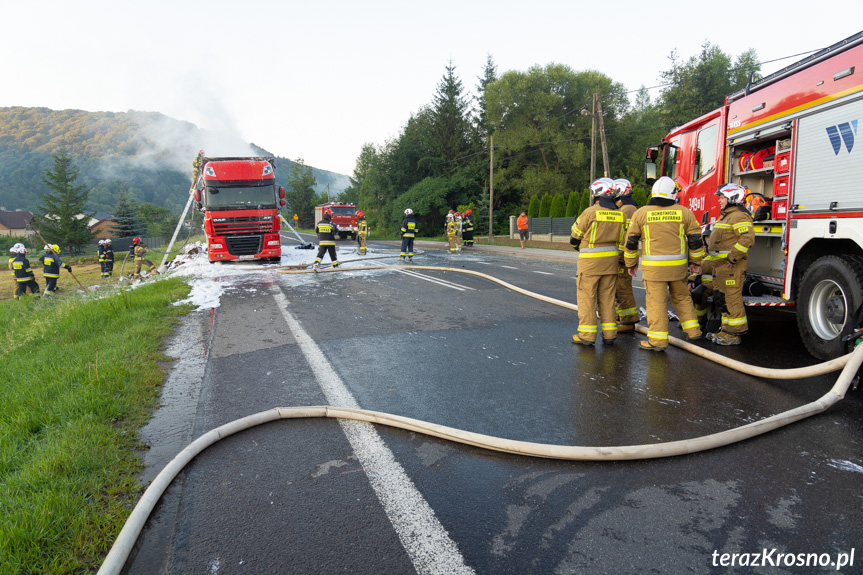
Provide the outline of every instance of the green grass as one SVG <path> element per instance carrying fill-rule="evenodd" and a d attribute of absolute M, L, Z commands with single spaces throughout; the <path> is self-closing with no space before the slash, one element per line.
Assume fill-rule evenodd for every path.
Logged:
<path fill-rule="evenodd" d="M 178 316 L 188 312 L 189 306 L 170 305 L 188 295 L 189 287 L 179 279 L 171 278 L 144 284 L 133 290 L 100 292 L 101 299 L 71 295 L 46 301 L 35 298 L 0 302 L 0 319 L 5 335 L 0 363 L 0 575 L 24 573 L 57 574 L 90 572 L 100 564 L 141 492 L 137 476 L 143 466 L 136 452 L 140 449 L 137 432 L 157 403 L 164 374 L 160 362 L 168 359 L 159 351 L 163 341 L 172 331 Z"/>

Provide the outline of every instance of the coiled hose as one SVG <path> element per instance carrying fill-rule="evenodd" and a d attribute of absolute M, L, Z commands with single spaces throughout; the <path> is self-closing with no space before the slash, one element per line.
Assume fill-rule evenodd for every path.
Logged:
<path fill-rule="evenodd" d="M 527 442 L 494 437 L 400 416 L 368 410 L 327 406 L 283 407 L 275 408 L 232 421 L 206 433 L 187 446 L 157 475 L 133 510 L 96 575 L 112 575 L 120 573 L 147 519 L 164 492 L 176 476 L 192 459 L 211 445 L 238 432 L 279 419 L 310 418 L 341 418 L 390 426 L 484 449 L 525 456 L 570 460 L 608 461 L 658 458 L 693 453 L 724 446 L 754 437 L 822 412 L 843 398 L 863 362 L 863 345 L 858 346 L 852 353 L 819 365 L 792 369 L 771 369 L 748 365 L 732 360 L 673 337 L 668 337 L 671 344 L 731 368 L 764 378 L 782 379 L 805 378 L 843 369 L 832 389 L 816 401 L 737 428 L 701 437 L 656 444 L 620 446 L 568 446 Z M 451 271 L 482 277 L 519 293 L 572 310 L 578 310 L 576 305 L 528 291 L 483 273 L 468 270 L 442 267 L 402 265 L 398 266 L 371 266 L 359 268 L 336 268 L 330 271 L 351 271 L 377 269 L 417 269 Z M 279 274 L 315 273 L 309 270 L 279 270 Z M 647 330 L 642 326 L 636 326 L 642 334 Z"/>

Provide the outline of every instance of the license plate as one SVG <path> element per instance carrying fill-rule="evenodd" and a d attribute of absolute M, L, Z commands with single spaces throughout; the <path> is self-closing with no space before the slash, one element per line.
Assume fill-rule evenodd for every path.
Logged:
<path fill-rule="evenodd" d="M 241 255 L 243 256 L 238 256 L 238 259 L 241 260 L 254 260 L 256 256 L 252 255 Z"/>

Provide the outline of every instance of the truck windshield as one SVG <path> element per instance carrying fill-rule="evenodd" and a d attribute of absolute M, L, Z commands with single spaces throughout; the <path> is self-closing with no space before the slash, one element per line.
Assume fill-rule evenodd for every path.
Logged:
<path fill-rule="evenodd" d="M 220 210 L 232 209 L 236 210 L 251 209 L 267 209 L 276 207 L 273 183 L 262 186 L 245 186 L 229 187 L 225 186 L 207 187 L 207 210 Z"/>
<path fill-rule="evenodd" d="M 332 207 L 331 210 L 334 215 L 348 215 L 353 216 L 356 212 L 356 207 Z"/>

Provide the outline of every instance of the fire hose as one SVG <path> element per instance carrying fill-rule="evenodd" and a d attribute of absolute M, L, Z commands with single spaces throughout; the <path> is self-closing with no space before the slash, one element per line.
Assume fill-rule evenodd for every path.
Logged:
<path fill-rule="evenodd" d="M 674 337 L 668 337 L 671 344 L 731 368 L 764 378 L 779 379 L 805 378 L 843 369 L 833 387 L 819 399 L 804 405 L 740 427 L 696 438 L 655 444 L 616 446 L 570 446 L 527 442 L 490 436 L 405 417 L 369 410 L 326 406 L 278 407 L 229 422 L 206 433 L 187 446 L 157 475 L 131 513 L 97 574 L 104 575 L 120 573 L 148 517 L 171 482 L 190 461 L 212 444 L 241 431 L 280 419 L 319 418 L 347 419 L 385 425 L 484 449 L 523 456 L 570 460 L 593 461 L 638 460 L 683 455 L 725 446 L 757 436 L 825 411 L 844 397 L 863 362 L 863 345 L 859 345 L 851 354 L 818 365 L 791 369 L 771 369 L 748 365 L 724 357 Z M 577 310 L 576 305 L 528 291 L 483 273 L 463 269 L 407 265 L 403 266 L 370 266 L 354 268 L 336 268 L 331 271 L 364 271 L 372 269 L 416 269 L 454 271 L 487 279 L 519 293 L 568 309 Z M 315 273 L 305 270 L 279 270 L 284 274 Z M 636 326 L 641 333 L 647 332 L 643 326 Z"/>

